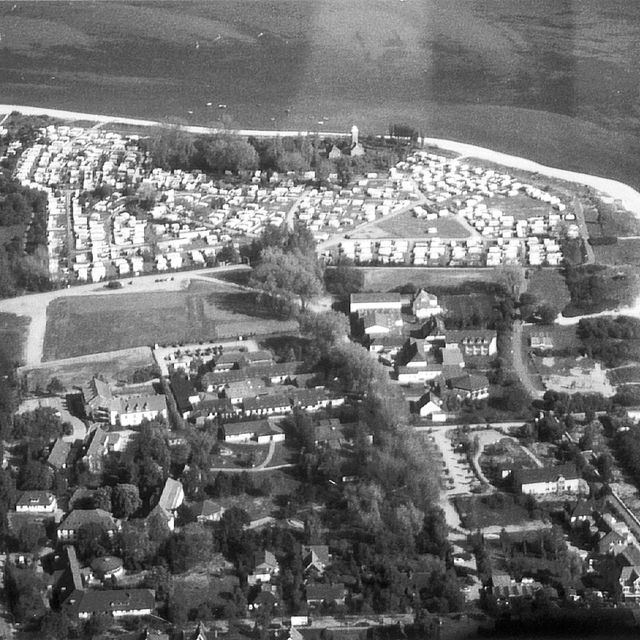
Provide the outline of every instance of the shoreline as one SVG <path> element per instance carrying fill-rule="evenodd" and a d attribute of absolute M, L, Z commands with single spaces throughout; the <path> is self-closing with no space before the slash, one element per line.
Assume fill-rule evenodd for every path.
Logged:
<path fill-rule="evenodd" d="M 447 139 L 433 138 L 422 138 L 421 143 L 429 146 L 457 153 L 463 158 L 483 160 L 507 167 L 541 175 L 592 188 L 601 193 L 621 202 L 625 209 L 640 219 L 640 193 L 632 187 L 616 180 L 594 175 L 570 171 L 541 164 L 525 158 L 504 153 L 487 148 Z M 68 120 L 86 120 L 98 123 L 111 123 L 147 127 L 162 127 L 168 124 L 156 121 L 98 114 L 92 114 L 33 106 L 0 104 L 0 115 L 7 115 L 15 111 L 27 116 L 46 115 L 50 117 Z M 313 132 L 302 130 L 272 130 L 224 129 L 195 125 L 177 124 L 178 128 L 189 133 L 200 134 L 213 134 L 226 132 L 238 135 L 259 137 L 309 135 Z M 332 137 L 349 136 L 348 132 L 328 132 L 322 131 L 322 135 Z"/>

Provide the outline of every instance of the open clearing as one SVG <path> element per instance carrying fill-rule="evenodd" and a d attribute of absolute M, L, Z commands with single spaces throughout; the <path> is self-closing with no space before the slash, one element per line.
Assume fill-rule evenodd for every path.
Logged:
<path fill-rule="evenodd" d="M 564 309 L 570 302 L 570 294 L 564 278 L 558 270 L 548 269 L 530 270 L 527 291 L 534 296 L 538 302 L 550 304 L 554 308 L 560 310 Z"/>
<path fill-rule="evenodd" d="M 417 287 L 437 287 L 458 286 L 465 282 L 495 282 L 497 274 L 495 270 L 488 268 L 447 268 L 393 267 L 363 267 L 364 279 L 363 291 L 388 291 L 412 282 Z"/>
<path fill-rule="evenodd" d="M 382 219 L 367 229 L 378 229 L 382 232 L 379 237 L 398 238 L 405 238 L 414 240 L 429 239 L 436 237 L 441 238 L 466 238 L 471 235 L 468 229 L 453 216 L 439 218 L 435 220 L 427 220 L 423 218 L 417 218 L 410 210 L 394 216 L 390 219 Z M 359 236 L 356 230 L 351 236 L 355 238 Z M 429 233 L 429 228 L 435 228 L 436 232 Z M 371 234 L 367 237 L 378 237 L 378 235 Z"/>
<path fill-rule="evenodd" d="M 265 334 L 296 329 L 296 322 L 276 320 L 255 305 L 255 293 L 241 291 L 224 285 L 195 282 L 184 290 L 102 296 L 69 297 L 55 300 L 47 308 L 47 326 L 44 344 L 44 361 L 154 344 L 193 342 L 254 334 Z"/>
<path fill-rule="evenodd" d="M 640 238 L 631 238 L 627 239 L 619 239 L 616 244 L 606 245 L 599 245 L 593 246 L 594 255 L 597 263 L 601 264 L 618 265 L 640 265 Z"/>
<path fill-rule="evenodd" d="M 138 369 L 149 367 L 155 363 L 149 346 L 130 349 L 100 353 L 67 359 L 63 361 L 53 361 L 31 368 L 24 368 L 20 370 L 30 391 L 34 391 L 37 387 L 44 388 L 53 377 L 58 378 L 67 389 L 86 384 L 93 376 L 99 373 L 107 380 L 114 384 L 131 381 L 131 375 Z"/>

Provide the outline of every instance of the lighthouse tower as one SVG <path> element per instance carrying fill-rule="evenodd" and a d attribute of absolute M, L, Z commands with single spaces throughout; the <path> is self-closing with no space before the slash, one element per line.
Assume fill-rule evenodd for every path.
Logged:
<path fill-rule="evenodd" d="M 352 148 L 358 145 L 358 139 L 359 131 L 357 126 L 353 125 L 351 129 L 351 134 L 352 140 L 351 144 Z"/>

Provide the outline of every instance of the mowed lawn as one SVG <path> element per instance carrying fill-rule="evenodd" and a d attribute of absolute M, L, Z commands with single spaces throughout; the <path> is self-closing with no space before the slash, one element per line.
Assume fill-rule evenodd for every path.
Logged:
<path fill-rule="evenodd" d="M 389 237 L 405 238 L 418 241 L 436 237 L 458 239 L 467 238 L 471 235 L 468 229 L 459 222 L 453 215 L 429 221 L 423 218 L 417 218 L 410 210 L 394 216 L 388 219 L 381 219 L 375 226 L 380 229 Z M 435 228 L 437 232 L 429 233 L 430 228 Z M 353 237 L 357 237 L 357 233 L 353 233 Z"/>
<path fill-rule="evenodd" d="M 72 297 L 55 300 L 48 306 L 44 353 L 44 361 L 147 345 L 212 340 L 242 335 L 265 334 L 296 329 L 296 322 L 275 319 L 257 306 L 254 293 L 231 289 L 227 290 L 198 283 L 183 291 L 171 291 L 135 294 Z"/>
<path fill-rule="evenodd" d="M 412 283 L 417 287 L 425 288 L 459 286 L 466 282 L 495 282 L 497 278 L 497 272 L 489 268 L 480 269 L 476 268 L 454 268 L 410 267 L 392 267 L 365 267 L 361 269 L 364 275 L 363 291 L 385 292 Z"/>

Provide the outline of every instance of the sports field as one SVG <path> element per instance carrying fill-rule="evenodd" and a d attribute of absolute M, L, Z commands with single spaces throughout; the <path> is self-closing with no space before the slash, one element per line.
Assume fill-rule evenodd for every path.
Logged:
<path fill-rule="evenodd" d="M 256 306 L 255 294 L 217 285 L 212 287 L 203 283 L 194 283 L 187 290 L 121 295 L 69 297 L 55 300 L 48 306 L 43 361 L 154 344 L 193 342 L 245 335 L 271 333 L 295 328 L 295 322 L 275 319 Z"/>

